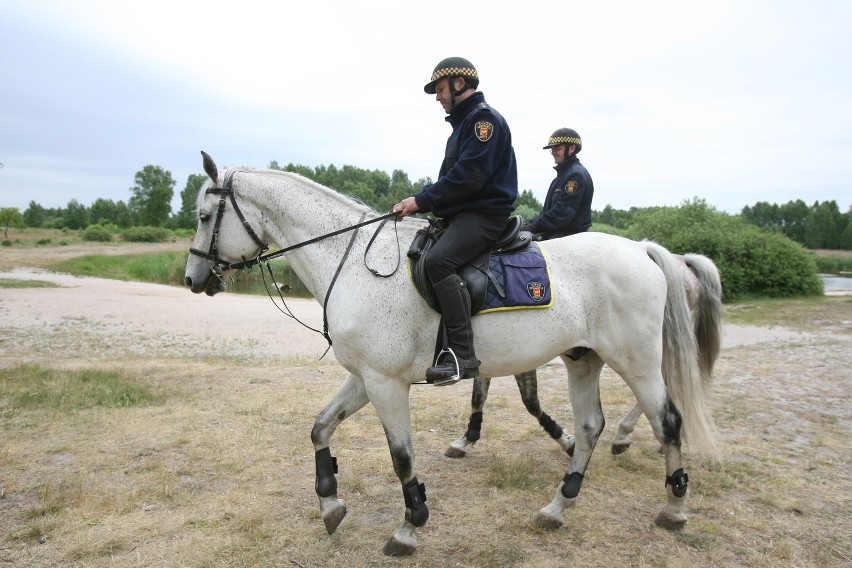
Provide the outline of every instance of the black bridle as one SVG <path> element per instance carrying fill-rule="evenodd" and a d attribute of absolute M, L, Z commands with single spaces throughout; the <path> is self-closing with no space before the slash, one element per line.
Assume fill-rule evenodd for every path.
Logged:
<path fill-rule="evenodd" d="M 369 243 L 364 255 L 365 265 L 368 251 L 381 228 L 388 219 L 397 217 L 398 213 L 392 212 L 364 222 L 365 212 L 359 223 L 302 242 L 268 254 L 263 254 L 269 249 L 269 245 L 260 239 L 243 214 L 236 200 L 233 185 L 234 170 L 228 170 L 225 175 L 223 187 L 210 186 L 205 193 L 220 196 L 216 218 L 209 248 L 207 252 L 191 247 L 188 252 L 211 262 L 211 271 L 221 280 L 225 271 L 248 268 L 265 263 L 271 275 L 268 262 L 291 251 L 316 242 L 350 231 L 355 231 L 333 277 L 326 294 L 323 309 L 324 328 L 322 332 L 304 324 L 289 312 L 281 312 L 291 317 L 305 327 L 323 335 L 331 348 L 332 342 L 329 333 L 326 307 L 334 285 L 345 261 L 348 256 L 360 228 L 367 225 L 382 221 Z M 256 257 L 249 259 L 243 257 L 241 262 L 232 263 L 223 261 L 218 255 L 219 233 L 227 199 L 229 198 L 236 214 L 249 235 L 260 248 Z M 400 262 L 398 245 L 397 249 L 398 255 L 396 268 L 390 274 L 382 274 L 371 268 L 367 267 L 370 272 L 379 277 L 386 278 L 394 274 L 399 267 Z M 275 302 L 267 288 L 270 298 Z"/>
<path fill-rule="evenodd" d="M 217 276 L 221 277 L 225 270 L 244 268 L 258 263 L 261 257 L 269 248 L 268 243 L 262 242 L 243 214 L 236 200 L 233 185 L 234 170 L 229 170 L 225 175 L 223 187 L 210 186 L 205 193 L 220 196 L 216 218 L 209 248 L 207 252 L 202 251 L 193 247 L 189 248 L 190 253 L 204 258 L 212 263 L 211 269 Z M 230 199 L 235 212 L 249 235 L 259 247 L 259 252 L 256 258 L 248 261 L 244 257 L 241 263 L 228 263 L 221 260 L 218 253 L 219 233 L 226 203 L 226 198 Z"/>

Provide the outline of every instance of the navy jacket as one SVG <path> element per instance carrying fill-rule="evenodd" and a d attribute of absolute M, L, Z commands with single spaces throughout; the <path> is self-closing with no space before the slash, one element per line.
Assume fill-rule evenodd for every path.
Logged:
<path fill-rule="evenodd" d="M 591 208 L 594 189 L 592 177 L 576 156 L 572 156 L 554 168 L 557 172 L 557 176 L 550 185 L 541 213 L 526 223 L 524 227 L 535 233 L 541 233 L 544 240 L 585 232 L 591 225 Z"/>
<path fill-rule="evenodd" d="M 475 92 L 453 108 L 446 120 L 452 125 L 453 131 L 447 142 L 445 155 L 437 182 L 424 186 L 414 197 L 421 212 L 432 212 L 440 218 L 450 218 L 462 211 L 472 210 L 489 215 L 510 215 L 514 209 L 514 202 L 518 195 L 517 168 L 509 127 L 501 115 L 487 104 L 481 92 Z"/>

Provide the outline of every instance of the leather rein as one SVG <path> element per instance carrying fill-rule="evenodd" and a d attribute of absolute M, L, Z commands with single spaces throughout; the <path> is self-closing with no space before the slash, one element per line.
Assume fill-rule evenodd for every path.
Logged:
<path fill-rule="evenodd" d="M 332 341 L 328 331 L 327 306 L 333 287 L 350 252 L 358 232 L 361 227 L 381 221 L 382 223 L 376 230 L 364 252 L 365 267 L 368 252 L 376 237 L 386 221 L 397 216 L 397 212 L 392 212 L 364 222 L 365 212 L 359 223 L 310 239 L 265 255 L 270 245 L 262 241 L 246 219 L 236 200 L 233 184 L 234 169 L 225 173 L 224 183 L 222 187 L 210 186 L 205 193 L 220 195 L 216 218 L 209 248 L 207 252 L 191 247 L 188 252 L 205 259 L 211 264 L 211 271 L 221 280 L 226 270 L 236 270 L 266 264 L 271 277 L 272 272 L 267 262 L 291 251 L 349 231 L 354 231 L 327 291 L 323 307 L 324 330 L 321 332 L 305 324 L 292 315 L 289 309 L 285 312 L 278 308 L 283 313 L 292 318 L 305 327 L 322 335 L 332 347 Z M 243 257 L 241 262 L 232 263 L 223 261 L 219 256 L 219 233 L 227 199 L 230 199 L 233 208 L 243 226 L 249 235 L 259 247 L 258 255 L 250 260 Z M 383 274 L 367 266 L 368 270 L 377 277 L 387 278 L 393 275 L 400 266 L 399 246 L 397 246 L 398 257 L 396 266 L 392 272 Z M 267 286 L 267 292 L 275 304 L 275 302 Z M 279 288 L 279 297 L 284 301 Z"/>

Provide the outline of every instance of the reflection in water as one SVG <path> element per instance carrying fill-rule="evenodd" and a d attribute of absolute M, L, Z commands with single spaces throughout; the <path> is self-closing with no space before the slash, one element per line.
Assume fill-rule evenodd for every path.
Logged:
<path fill-rule="evenodd" d="M 285 262 L 270 262 L 274 277 L 274 284 L 266 267 L 253 266 L 251 270 L 241 270 L 232 275 L 232 279 L 227 281 L 228 291 L 234 293 L 267 295 L 267 286 L 273 296 L 277 296 L 274 286 L 276 282 L 285 297 L 293 297 L 308 298 L 313 297 L 289 265 Z M 264 277 L 266 285 L 264 285 Z"/>

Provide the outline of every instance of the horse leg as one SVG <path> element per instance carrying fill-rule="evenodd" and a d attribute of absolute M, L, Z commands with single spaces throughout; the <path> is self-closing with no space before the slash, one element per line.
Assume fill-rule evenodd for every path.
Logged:
<path fill-rule="evenodd" d="M 514 375 L 516 380 L 521 396 L 523 402 L 528 412 L 537 419 L 542 428 L 571 456 L 573 455 L 575 442 L 573 436 L 566 435 L 562 426 L 555 421 L 545 412 L 541 408 L 537 391 L 537 371 L 534 369 L 529 371 Z"/>
<path fill-rule="evenodd" d="M 687 516 L 684 511 L 686 502 L 688 477 L 682 467 L 681 444 L 681 432 L 682 418 L 680 412 L 669 397 L 661 375 L 652 380 L 630 385 L 649 420 L 655 436 L 660 443 L 665 456 L 666 470 L 665 484 L 667 497 L 667 503 L 654 520 L 656 525 L 669 530 L 681 530 L 687 521 Z"/>
<path fill-rule="evenodd" d="M 574 507 L 585 472 L 596 444 L 605 425 L 605 420 L 601 406 L 599 388 L 599 378 L 604 363 L 595 352 L 591 351 L 578 361 L 574 361 L 565 356 L 562 357 L 568 371 L 570 399 L 574 413 L 575 447 L 567 472 L 558 486 L 553 500 L 546 506 L 538 511 L 533 520 L 535 525 L 545 529 L 554 530 L 563 525 L 562 511 L 570 507 Z"/>
<path fill-rule="evenodd" d="M 333 534 L 346 515 L 346 507 L 343 500 L 337 498 L 337 482 L 335 476 L 337 472 L 337 463 L 330 450 L 329 443 L 332 435 L 341 422 L 366 405 L 369 400 L 362 380 L 351 373 L 346 379 L 332 399 L 317 417 L 311 432 L 311 438 L 315 449 L 316 475 L 315 490 L 319 499 L 321 515 L 328 534 Z"/>
<path fill-rule="evenodd" d="M 616 435 L 612 442 L 611 451 L 612 455 L 618 455 L 628 450 L 632 442 L 630 434 L 633 432 L 638 421 L 642 414 L 642 408 L 637 402 L 626 415 L 622 419 L 619 423 Z"/>
<path fill-rule="evenodd" d="M 487 399 L 490 386 L 490 378 L 482 377 L 473 379 L 473 384 L 471 400 L 471 406 L 472 410 L 466 433 L 460 438 L 451 443 L 445 452 L 445 456 L 451 458 L 462 458 L 466 456 L 469 449 L 480 439 L 484 405 Z"/>
<path fill-rule="evenodd" d="M 429 511 L 426 502 L 425 484 L 419 483 L 414 472 L 414 456 L 409 395 L 411 385 L 379 375 L 364 378 L 368 396 L 382 424 L 388 443 L 394 470 L 400 481 L 405 505 L 405 513 L 403 523 L 386 543 L 382 551 L 389 556 L 409 556 L 415 552 L 417 544 L 415 529 L 425 524 L 429 516 Z"/>

